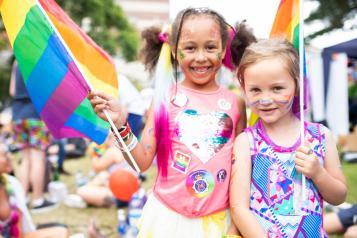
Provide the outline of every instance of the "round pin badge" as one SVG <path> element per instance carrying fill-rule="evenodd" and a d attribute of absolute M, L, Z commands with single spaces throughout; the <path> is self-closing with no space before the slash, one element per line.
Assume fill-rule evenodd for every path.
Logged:
<path fill-rule="evenodd" d="M 227 171 L 224 169 L 222 169 L 218 171 L 217 174 L 217 181 L 220 182 L 224 182 L 227 176 Z"/>
<path fill-rule="evenodd" d="M 186 180 L 186 187 L 191 195 L 196 196 L 194 197 L 202 198 L 207 196 L 213 191 L 215 184 L 214 180 L 212 176 L 208 171 L 204 170 L 196 170 L 198 171 L 194 171 L 189 174 Z"/>
<path fill-rule="evenodd" d="M 217 103 L 218 103 L 219 108 L 223 110 L 230 110 L 231 108 L 231 103 L 229 102 L 225 99 L 219 99 Z"/>
<path fill-rule="evenodd" d="M 182 107 L 186 105 L 188 101 L 188 99 L 186 95 L 182 93 L 177 93 L 177 94 L 173 96 L 172 100 L 171 100 L 173 104 L 179 107 Z"/>

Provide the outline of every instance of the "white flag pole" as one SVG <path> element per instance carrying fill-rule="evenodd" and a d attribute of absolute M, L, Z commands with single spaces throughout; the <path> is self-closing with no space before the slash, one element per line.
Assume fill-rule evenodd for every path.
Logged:
<path fill-rule="evenodd" d="M 39 7 L 41 11 L 44 15 L 48 22 L 56 33 L 58 37 L 62 43 L 68 54 L 70 55 L 78 69 L 88 85 L 92 91 L 93 87 L 90 81 L 86 78 L 84 73 L 81 68 L 80 64 L 79 64 L 69 48 L 54 24 L 53 24 L 51 20 L 48 16 L 46 12 L 43 8 L 39 1 L 36 1 L 36 3 Z M 128 149 L 127 146 L 121 137 L 119 132 L 112 120 L 110 116 L 106 110 L 103 110 L 104 113 L 107 118 L 107 119 L 114 131 L 114 132 L 119 139 L 119 140 L 122 145 L 121 147 L 124 148 L 125 151 L 129 158 L 137 173 L 140 173 L 140 170 L 137 164 L 132 155 Z"/>
<path fill-rule="evenodd" d="M 305 138 L 304 135 L 304 33 L 303 29 L 304 23 L 304 16 L 303 12 L 304 4 L 304 0 L 300 0 L 299 8 L 299 67 L 299 77 L 300 75 L 299 86 L 300 90 L 299 92 L 300 96 L 299 100 L 300 108 L 300 136 L 301 144 L 303 147 Z M 306 201 L 306 178 L 303 174 L 302 177 L 302 202 Z"/>

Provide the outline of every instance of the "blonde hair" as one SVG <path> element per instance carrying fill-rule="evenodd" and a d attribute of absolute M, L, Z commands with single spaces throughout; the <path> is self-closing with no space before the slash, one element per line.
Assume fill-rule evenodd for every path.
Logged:
<path fill-rule="evenodd" d="M 296 92 L 299 93 L 299 57 L 297 52 L 291 43 L 284 39 L 278 38 L 273 38 L 271 39 L 259 40 L 259 41 L 248 46 L 245 50 L 239 65 L 237 73 L 238 80 L 241 86 L 244 88 L 244 73 L 247 68 L 252 65 L 264 60 L 278 57 L 278 58 L 282 59 L 289 74 L 294 80 L 296 87 Z"/>

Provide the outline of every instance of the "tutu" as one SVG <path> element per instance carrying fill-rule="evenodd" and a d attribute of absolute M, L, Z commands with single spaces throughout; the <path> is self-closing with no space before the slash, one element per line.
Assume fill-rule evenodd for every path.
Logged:
<path fill-rule="evenodd" d="M 230 214 L 228 209 L 203 217 L 193 218 L 186 217 L 168 208 L 163 204 L 152 194 L 151 194 L 146 202 L 139 225 L 140 232 L 139 230 L 138 238 L 165 238 L 169 237 L 174 238 L 218 238 L 223 237 L 228 229 L 231 221 Z"/>

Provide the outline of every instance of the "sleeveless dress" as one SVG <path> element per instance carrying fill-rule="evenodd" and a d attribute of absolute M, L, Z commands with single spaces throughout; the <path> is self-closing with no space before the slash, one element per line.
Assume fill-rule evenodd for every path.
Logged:
<path fill-rule="evenodd" d="M 177 85 L 177 94 L 174 89 L 171 95 L 173 99 L 168 107 L 169 115 L 169 131 L 172 142 L 172 155 L 168 160 L 168 174 L 165 179 L 159 173 L 154 186 L 153 193 L 149 198 L 144 208 L 138 237 L 151 237 L 158 238 L 165 237 L 182 238 L 186 237 L 209 238 L 223 237 L 230 223 L 228 196 L 229 181 L 231 170 L 233 142 L 235 138 L 235 128 L 240 116 L 238 111 L 237 98 L 232 92 L 222 87 L 212 92 L 202 92 Z"/>
<path fill-rule="evenodd" d="M 294 157 L 296 149 L 300 146 L 300 138 L 292 147 L 284 147 L 276 145 L 269 137 L 265 131 L 262 122 L 259 120 L 254 126 L 246 129 L 249 138 L 252 162 L 252 172 L 250 198 L 250 208 L 265 230 L 270 238 L 282 237 L 286 238 L 299 237 L 313 238 L 328 237 L 323 229 L 322 217 L 323 209 L 323 200 L 321 196 L 311 180 L 306 177 L 306 185 L 307 201 L 301 201 L 301 174 L 296 171 L 295 166 Z M 309 142 L 314 153 L 321 164 L 324 164 L 325 154 L 325 140 L 324 129 L 322 125 L 313 123 L 305 122 L 305 137 Z"/>

